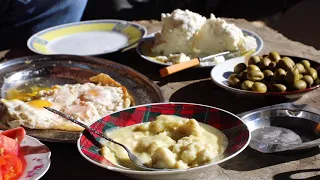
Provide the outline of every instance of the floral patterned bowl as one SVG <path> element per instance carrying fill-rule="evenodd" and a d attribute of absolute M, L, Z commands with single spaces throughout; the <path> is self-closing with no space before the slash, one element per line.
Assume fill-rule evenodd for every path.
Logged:
<path fill-rule="evenodd" d="M 247 127 L 240 118 L 233 114 L 221 109 L 205 105 L 186 103 L 154 103 L 156 104 L 151 104 L 132 107 L 109 115 L 93 123 L 90 127 L 100 132 L 104 132 L 111 128 L 120 127 L 124 127 L 132 125 L 152 121 L 160 114 L 175 115 L 189 118 L 193 118 L 200 122 L 213 126 L 223 132 L 227 137 L 229 142 L 227 148 L 224 153 L 219 156 L 216 161 L 208 164 L 192 168 L 182 170 L 162 171 L 140 171 L 124 168 L 111 163 L 100 154 L 100 144 L 91 138 L 100 139 L 93 134 L 91 135 L 85 131 L 80 137 L 77 144 L 80 154 L 91 163 L 100 166 L 109 170 L 116 171 L 137 179 L 151 179 L 158 180 L 163 179 L 167 180 L 172 179 L 191 179 L 197 177 L 202 172 L 206 171 L 213 166 L 225 161 L 234 157 L 244 150 L 249 144 L 251 136 Z"/>
<path fill-rule="evenodd" d="M 20 152 L 19 152 L 23 158 L 25 163 L 25 168 L 23 173 L 19 178 L 18 180 L 37 180 L 41 178 L 48 170 L 50 166 L 51 162 L 50 158 L 51 154 L 51 152 L 48 147 L 43 144 L 38 140 L 32 137 L 26 135 L 23 141 L 21 142 L 20 147 Z"/>

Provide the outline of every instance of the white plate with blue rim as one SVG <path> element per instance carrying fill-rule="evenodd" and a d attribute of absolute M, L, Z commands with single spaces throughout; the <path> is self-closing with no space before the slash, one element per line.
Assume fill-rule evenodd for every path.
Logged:
<path fill-rule="evenodd" d="M 127 21 L 109 19 L 111 20 L 100 20 L 84 21 L 60 25 L 43 30 L 30 37 L 27 43 L 28 48 L 36 53 L 45 55 L 54 54 L 83 55 L 92 56 L 105 54 L 125 49 L 139 42 L 148 33 L 145 27 L 136 23 Z"/>
<path fill-rule="evenodd" d="M 168 66 L 173 65 L 170 63 L 166 63 L 156 59 L 155 57 L 158 56 L 162 56 L 159 54 L 153 53 L 151 50 L 154 44 L 155 36 L 156 33 L 152 33 L 154 34 L 150 34 L 143 38 L 139 43 L 136 49 L 138 53 L 142 58 L 151 62 L 154 63 L 161 65 Z M 251 31 L 245 29 L 241 29 L 244 35 L 247 36 L 251 36 L 255 38 L 257 43 L 257 47 L 252 55 L 256 55 L 257 54 L 263 49 L 264 43 L 261 37 L 255 33 Z M 195 67 L 213 67 L 217 64 L 213 63 L 199 63 L 201 64 Z"/>

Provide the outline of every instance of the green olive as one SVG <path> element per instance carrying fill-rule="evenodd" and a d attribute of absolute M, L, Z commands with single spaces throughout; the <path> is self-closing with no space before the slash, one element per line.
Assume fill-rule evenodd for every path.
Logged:
<path fill-rule="evenodd" d="M 251 90 L 252 86 L 252 85 L 255 83 L 249 80 L 245 80 L 241 85 L 241 89 L 244 90 L 249 90 L 247 91 Z"/>
<path fill-rule="evenodd" d="M 291 64 L 290 60 L 286 59 L 283 59 L 279 60 L 279 61 L 277 65 L 279 65 L 277 66 L 287 71 L 292 68 L 293 68 L 294 65 Z"/>
<path fill-rule="evenodd" d="M 320 78 L 319 77 L 314 80 L 314 85 L 319 85 L 320 83 Z"/>
<path fill-rule="evenodd" d="M 276 52 L 270 52 L 268 56 L 270 60 L 277 63 L 281 58 L 279 54 Z"/>
<path fill-rule="evenodd" d="M 306 89 L 307 85 L 307 83 L 306 82 L 302 80 L 299 80 L 293 83 L 293 88 L 296 90 L 301 90 Z"/>
<path fill-rule="evenodd" d="M 263 72 L 264 76 L 264 80 L 268 80 L 267 81 L 271 79 L 271 77 L 275 74 L 270 70 L 264 70 Z"/>
<path fill-rule="evenodd" d="M 242 80 L 246 80 L 247 78 L 247 70 L 245 70 L 239 73 L 240 80 L 241 79 Z"/>
<path fill-rule="evenodd" d="M 278 68 L 274 73 L 273 80 L 278 81 L 283 81 L 285 76 L 286 76 L 286 71 L 284 69 L 280 68 Z"/>
<path fill-rule="evenodd" d="M 263 93 L 267 92 L 267 86 L 264 84 L 260 82 L 255 82 L 252 87 L 252 91 L 257 92 Z"/>
<path fill-rule="evenodd" d="M 260 71 L 256 71 L 258 70 L 254 71 L 248 71 L 247 75 L 247 79 L 253 81 L 260 81 L 264 78 L 264 74 Z"/>
<path fill-rule="evenodd" d="M 245 63 L 241 63 L 237 64 L 234 68 L 234 73 L 238 74 L 239 73 L 245 70 L 246 70 L 247 67 Z"/>
<path fill-rule="evenodd" d="M 306 73 L 306 68 L 304 67 L 305 66 L 300 63 L 297 63 L 295 66 L 299 71 L 300 74 L 302 74 Z"/>
<path fill-rule="evenodd" d="M 305 69 L 307 69 L 307 74 L 311 76 L 314 80 L 318 77 L 317 72 L 314 68 L 310 67 Z"/>
<path fill-rule="evenodd" d="M 287 57 L 282 57 L 281 59 L 285 61 L 286 61 L 292 65 L 290 66 L 294 66 L 295 64 L 295 63 L 291 58 Z"/>
<path fill-rule="evenodd" d="M 254 56 L 250 57 L 250 59 L 248 61 L 249 66 L 250 64 L 257 65 L 258 65 L 260 61 L 260 57 L 258 56 Z"/>
<path fill-rule="evenodd" d="M 299 80 L 303 78 L 303 75 L 301 74 L 299 74 Z"/>
<path fill-rule="evenodd" d="M 228 84 L 233 87 L 238 87 L 240 84 L 240 79 L 237 74 L 231 74 L 228 78 Z"/>
<path fill-rule="evenodd" d="M 234 66 L 234 72 L 228 78 L 228 82 L 229 86 L 248 91 L 261 92 L 259 93 L 274 92 L 283 92 L 295 90 L 302 90 L 316 85 L 319 86 L 320 84 L 320 79 L 317 70 L 311 66 L 311 61 L 307 60 L 303 60 L 297 63 L 294 62 L 291 58 L 287 57 L 281 57 L 278 52 L 272 51 L 269 54 L 260 56 L 255 55 L 250 57 L 247 64 L 243 63 L 240 63 Z"/>
<path fill-rule="evenodd" d="M 264 57 L 260 62 L 259 65 L 260 69 L 266 69 L 269 65 L 271 62 L 271 61 L 268 57 Z"/>
<path fill-rule="evenodd" d="M 311 66 L 309 61 L 307 60 L 302 60 L 300 63 L 306 68 L 310 67 Z"/>
<path fill-rule="evenodd" d="M 291 70 L 287 71 L 286 77 L 285 75 L 285 80 L 287 84 L 292 84 L 297 81 L 300 80 L 299 71 L 297 68 L 292 68 L 294 69 L 289 69 Z"/>
<path fill-rule="evenodd" d="M 260 71 L 260 68 L 258 66 L 251 64 L 252 65 L 248 65 L 247 70 L 247 72 L 254 71 Z"/>
<path fill-rule="evenodd" d="M 274 71 L 276 69 L 277 63 L 275 62 L 270 62 L 267 68 L 268 69 L 272 71 Z"/>
<path fill-rule="evenodd" d="M 306 82 L 308 87 L 311 87 L 314 82 L 314 80 L 310 75 L 307 75 L 303 76 L 302 80 L 304 80 Z"/>
<path fill-rule="evenodd" d="M 286 87 L 285 85 L 281 84 L 270 84 L 270 88 L 272 92 L 285 92 L 287 88 Z"/>

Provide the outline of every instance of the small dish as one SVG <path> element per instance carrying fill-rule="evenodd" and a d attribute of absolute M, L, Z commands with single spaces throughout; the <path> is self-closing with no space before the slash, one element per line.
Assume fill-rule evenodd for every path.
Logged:
<path fill-rule="evenodd" d="M 59 54 L 82 55 L 92 56 L 106 54 L 120 50 L 130 46 L 136 43 L 148 33 L 145 27 L 136 23 L 120 20 L 114 20 L 100 20 L 84 21 L 73 23 L 65 24 L 49 28 L 39 32 L 30 37 L 27 43 L 28 48 L 36 53 L 48 55 L 49 54 Z"/>
<path fill-rule="evenodd" d="M 34 85 L 49 87 L 57 84 L 60 85 L 67 84 L 84 83 L 88 82 L 90 77 L 94 76 L 100 73 L 105 73 L 109 75 L 119 83 L 126 87 L 133 99 L 133 105 L 137 105 L 161 102 L 164 102 L 164 98 L 159 87 L 146 77 L 134 70 L 126 66 L 107 60 L 94 57 L 90 57 L 67 55 L 39 55 L 35 56 L 25 57 L 10 60 L 0 63 L 0 76 L 1 98 L 6 97 L 7 90 L 13 88 L 22 90 Z M 76 132 L 56 130 L 45 130 L 27 129 L 26 127 L 27 134 L 36 138 L 47 141 L 70 142 L 76 142 L 81 132 Z M 0 119 L 3 118 L 5 108 L 0 105 L 2 111 L 0 115 Z M 0 127 L 4 129 L 10 128 L 5 124 L 0 123 Z"/>
<path fill-rule="evenodd" d="M 214 83 L 222 88 L 227 90 L 241 95 L 260 96 L 279 97 L 283 97 L 287 99 L 295 99 L 299 98 L 305 94 L 306 93 L 314 90 L 320 87 L 320 85 L 313 86 L 309 88 L 302 90 L 283 92 L 271 92 L 261 93 L 250 91 L 243 90 L 231 87 L 228 84 L 228 78 L 230 74 L 234 71 L 234 68 L 237 64 L 246 62 L 244 57 L 238 57 L 220 64 L 219 64 L 212 69 L 210 74 L 211 78 Z M 308 60 L 311 62 L 311 66 L 315 68 L 318 71 L 320 67 L 320 64 L 314 61 Z M 286 56 L 289 57 L 295 61 L 300 61 L 304 59 L 305 58 L 294 57 L 290 56 Z"/>
<path fill-rule="evenodd" d="M 261 152 L 266 153 L 272 152 L 291 151 L 301 150 L 310 148 L 315 147 L 320 145 L 320 111 L 306 104 L 284 103 L 280 104 L 264 107 L 246 112 L 237 115 L 245 122 L 249 129 L 251 133 L 255 130 L 266 127 L 276 127 L 285 128 L 290 130 L 297 134 L 302 139 L 302 144 L 295 145 L 291 145 L 287 147 L 265 144 L 252 138 L 249 146 Z M 290 140 L 291 137 L 286 137 Z"/>
<path fill-rule="evenodd" d="M 154 42 L 156 33 L 152 33 L 154 34 L 150 34 L 143 38 L 139 43 L 136 49 L 139 55 L 143 58 L 151 62 L 161 65 L 168 66 L 172 64 L 168 64 L 155 59 L 155 56 L 158 56 L 158 54 L 155 54 L 151 52 L 151 48 L 153 47 Z M 262 38 L 255 33 L 251 31 L 244 29 L 242 29 L 243 32 L 245 36 L 251 36 L 255 38 L 257 43 L 257 48 L 255 52 L 252 54 L 254 55 L 258 54 L 263 48 L 263 43 L 264 45 Z M 200 65 L 195 67 L 213 67 L 217 64 L 211 63 L 206 62 L 204 63 L 200 63 Z"/>
<path fill-rule="evenodd" d="M 153 179 L 157 180 L 182 179 L 191 179 L 197 177 L 200 173 L 209 169 L 213 166 L 228 160 L 236 156 L 246 148 L 250 141 L 251 136 L 246 126 L 241 119 L 231 113 L 221 109 L 204 105 L 189 103 L 153 103 L 155 104 L 150 104 L 132 107 L 109 115 L 92 124 L 90 127 L 100 132 L 106 131 L 111 128 L 123 127 L 150 121 L 154 120 L 158 115 L 163 114 L 172 115 L 172 114 L 189 118 L 194 118 L 198 121 L 212 126 L 223 132 L 227 137 L 229 142 L 227 148 L 224 153 L 218 156 L 216 161 L 205 165 L 187 169 L 165 171 L 139 171 L 126 168 L 113 164 L 103 157 L 100 153 L 100 147 L 92 141 L 89 136 L 82 134 L 78 140 L 77 146 L 80 153 L 85 159 L 94 164 L 112 171 L 123 173 L 125 175 L 138 179 Z M 99 137 L 92 135 L 96 138 Z"/>
<path fill-rule="evenodd" d="M 25 161 L 26 165 L 25 169 L 23 173 L 18 180 L 37 180 L 41 178 L 48 170 L 50 166 L 51 162 L 50 158 L 51 156 L 51 152 L 47 146 L 46 146 L 38 140 L 34 138 L 27 135 L 26 135 L 23 141 L 21 142 L 20 147 L 20 153 L 24 155 L 23 157 Z"/>

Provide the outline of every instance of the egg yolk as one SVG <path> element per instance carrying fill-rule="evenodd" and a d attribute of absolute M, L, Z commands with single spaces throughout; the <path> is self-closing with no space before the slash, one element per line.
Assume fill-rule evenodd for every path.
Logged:
<path fill-rule="evenodd" d="M 23 101 L 29 101 L 36 97 L 39 92 L 39 91 L 44 90 L 49 90 L 52 88 L 47 88 L 35 86 L 31 86 L 29 91 L 13 89 L 8 90 L 6 97 L 6 99 L 10 100 L 15 99 L 17 99 Z"/>
<path fill-rule="evenodd" d="M 53 104 L 51 102 L 44 100 L 34 100 L 26 103 L 32 106 L 38 108 L 49 107 Z"/>
<path fill-rule="evenodd" d="M 98 96 L 98 94 L 99 94 L 97 90 L 93 89 L 86 92 L 88 93 L 86 94 L 94 96 Z"/>

